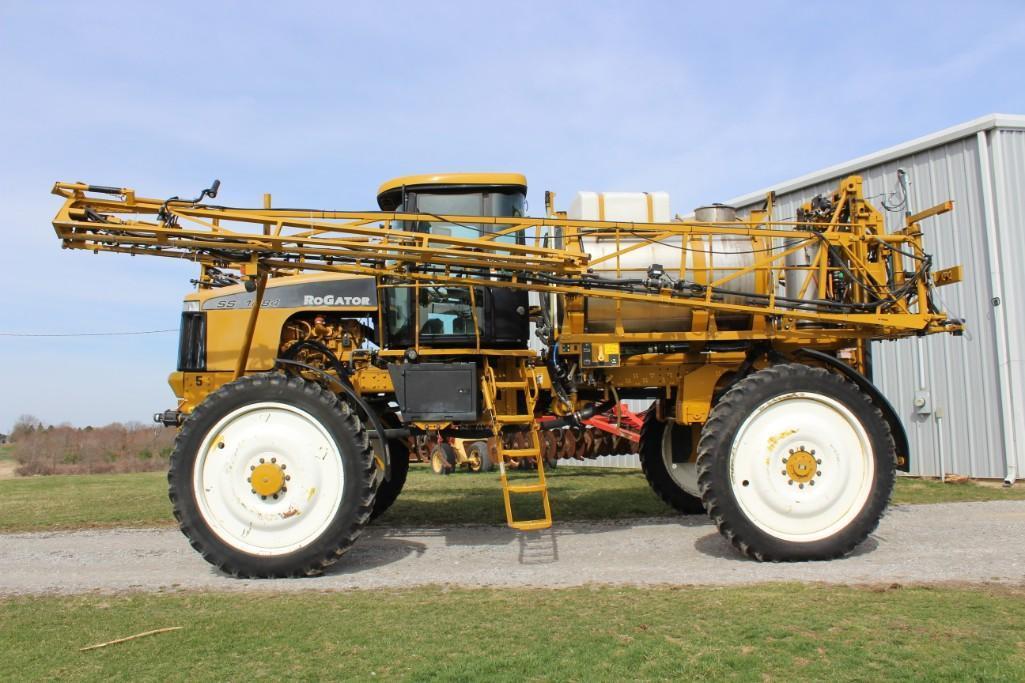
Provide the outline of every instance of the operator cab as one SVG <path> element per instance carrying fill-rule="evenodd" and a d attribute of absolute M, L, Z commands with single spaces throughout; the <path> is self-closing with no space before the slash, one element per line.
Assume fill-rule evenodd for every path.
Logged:
<path fill-rule="evenodd" d="M 529 333 L 528 292 L 499 287 L 466 287 L 409 284 L 383 287 L 384 348 L 401 349 L 417 346 L 432 348 L 476 348 L 478 336 L 482 348 L 527 348 Z M 522 174 L 465 173 L 409 176 L 394 179 L 381 184 L 377 197 L 380 208 L 385 211 L 441 215 L 507 217 L 521 217 L 525 214 L 527 183 Z M 461 238 L 473 239 L 502 230 L 506 226 L 489 224 L 407 221 L 396 224 L 400 229 Z M 496 241 L 522 244 L 524 239 L 522 232 L 497 237 Z"/>

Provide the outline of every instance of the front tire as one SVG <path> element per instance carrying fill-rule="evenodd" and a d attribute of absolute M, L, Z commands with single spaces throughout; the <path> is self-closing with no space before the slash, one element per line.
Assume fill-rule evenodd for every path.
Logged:
<path fill-rule="evenodd" d="M 827 560 L 847 555 L 875 529 L 887 505 L 894 486 L 896 453 L 889 427 L 880 411 L 855 385 L 824 369 L 797 364 L 781 364 L 753 373 L 733 385 L 712 410 L 698 445 L 699 487 L 708 512 L 723 536 L 744 554 L 761 561 Z"/>
<path fill-rule="evenodd" d="M 317 574 L 334 562 L 351 547 L 369 520 L 376 491 L 375 468 L 368 436 L 358 417 L 335 395 L 314 382 L 276 374 L 246 375 L 210 394 L 186 420 L 176 440 L 168 472 L 169 496 L 181 530 L 202 557 L 226 573 L 240 577 L 279 577 Z"/>

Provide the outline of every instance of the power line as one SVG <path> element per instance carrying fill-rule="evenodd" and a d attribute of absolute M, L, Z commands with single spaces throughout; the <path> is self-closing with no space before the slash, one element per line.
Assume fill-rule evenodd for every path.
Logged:
<path fill-rule="evenodd" d="M 0 336 L 11 337 L 81 337 L 104 336 L 127 336 L 157 334 L 178 332 L 178 329 L 163 329 L 161 330 L 133 331 L 119 332 L 72 333 L 29 333 L 7 332 L 0 332 Z"/>

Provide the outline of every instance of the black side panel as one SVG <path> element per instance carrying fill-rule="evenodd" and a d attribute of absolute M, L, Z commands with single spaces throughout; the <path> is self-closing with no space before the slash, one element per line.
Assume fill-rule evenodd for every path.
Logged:
<path fill-rule="evenodd" d="M 423 421 L 427 422 L 446 421 L 473 421 L 479 418 L 479 398 L 477 367 L 472 363 L 422 363 L 418 364 L 389 364 L 389 370 L 404 422 Z"/>
<path fill-rule="evenodd" d="M 858 386 L 871 397 L 884 416 L 890 428 L 894 441 L 898 458 L 897 469 L 906 472 L 910 472 L 910 444 L 903 423 L 890 402 L 869 379 L 845 363 L 834 357 L 822 352 L 810 349 L 798 349 L 797 354 L 807 356 L 823 362 L 839 371 Z"/>
<path fill-rule="evenodd" d="M 181 320 L 177 371 L 205 371 L 206 367 L 205 345 L 206 337 L 206 314 L 201 312 L 183 312 Z"/>
<path fill-rule="evenodd" d="M 498 287 L 489 288 L 490 301 L 486 315 L 491 315 L 491 328 L 490 332 L 491 340 L 496 346 L 519 348 L 527 348 L 529 337 L 529 301 L 527 292 Z"/>

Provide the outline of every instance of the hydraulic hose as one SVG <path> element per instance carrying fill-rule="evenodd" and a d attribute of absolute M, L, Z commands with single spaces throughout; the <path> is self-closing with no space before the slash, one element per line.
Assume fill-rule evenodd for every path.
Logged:
<path fill-rule="evenodd" d="M 547 430 L 555 429 L 568 426 L 581 426 L 582 422 L 593 417 L 595 415 L 603 412 L 615 405 L 614 401 L 605 401 L 598 404 L 592 404 L 580 410 L 560 418 L 553 420 L 549 420 L 539 424 L 540 429 Z"/>

